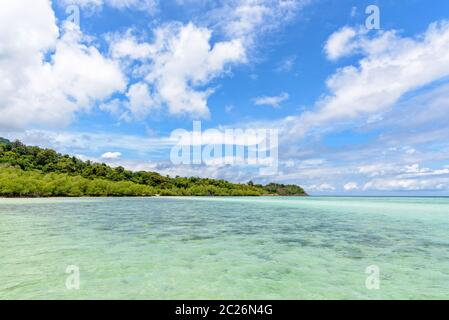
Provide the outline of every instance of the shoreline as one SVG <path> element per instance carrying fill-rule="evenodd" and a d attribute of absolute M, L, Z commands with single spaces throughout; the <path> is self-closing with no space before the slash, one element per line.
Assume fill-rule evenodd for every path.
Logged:
<path fill-rule="evenodd" d="M 372 199 L 381 198 L 395 198 L 399 199 L 404 198 L 431 199 L 445 199 L 449 198 L 449 195 L 429 196 L 403 195 L 405 196 L 391 195 L 358 195 L 354 196 L 350 195 L 268 195 L 246 196 L 215 196 L 217 195 L 209 196 L 192 196 L 194 195 L 184 196 L 180 195 L 172 196 L 157 195 L 155 196 L 60 196 L 38 197 L 22 196 L 24 197 L 12 197 L 0 196 L 0 200 L 17 199 L 27 199 L 31 200 L 36 199 L 105 199 L 109 198 L 114 199 L 128 198 L 132 199 L 153 198 L 270 198 L 292 198 L 296 197 L 305 198 L 343 198 L 374 198 Z"/>
<path fill-rule="evenodd" d="M 0 196 L 0 199 L 60 199 L 64 198 L 69 199 L 98 198 L 159 198 L 226 198 L 224 197 L 231 198 L 249 198 L 272 197 L 310 197 L 310 195 L 274 195 L 270 194 L 268 195 L 254 195 L 240 196 L 222 195 L 224 196 L 216 195 L 205 196 L 203 195 L 199 196 L 191 195 L 185 196 L 181 195 L 171 196 L 162 195 L 146 196 L 50 196 L 46 197 L 42 196 L 34 196 L 36 197 L 28 196 L 17 196 L 12 197 L 4 196 Z"/>

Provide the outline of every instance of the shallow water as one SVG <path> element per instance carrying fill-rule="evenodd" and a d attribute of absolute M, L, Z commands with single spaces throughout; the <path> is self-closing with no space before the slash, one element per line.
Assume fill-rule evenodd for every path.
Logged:
<path fill-rule="evenodd" d="M 322 197 L 300 198 L 270 198 L 112 198 L 90 199 L 0 199 L 0 299 L 303 299 L 449 299 L 449 198 L 338 198 Z M 373 265 L 380 269 L 380 289 L 370 291 L 366 286 L 366 268 Z M 80 272 L 80 290 L 67 290 L 67 266 L 77 266 Z"/>

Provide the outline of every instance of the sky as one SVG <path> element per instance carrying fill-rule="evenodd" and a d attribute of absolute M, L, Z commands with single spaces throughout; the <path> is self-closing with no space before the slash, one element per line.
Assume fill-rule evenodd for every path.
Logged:
<path fill-rule="evenodd" d="M 59 152 L 134 170 L 149 170 L 172 176 L 196 176 L 227 179 L 236 182 L 275 182 L 300 184 L 312 195 L 401 195 L 437 196 L 449 194 L 449 2 L 445 0 L 423 1 L 380 0 L 376 1 L 333 0 L 16 0 L 0 6 L 0 136 L 54 149 Z M 261 174 L 259 167 L 246 163 L 233 164 L 216 162 L 191 165 L 174 163 L 170 155 L 177 142 L 173 133 L 177 130 L 193 131 L 193 121 L 201 121 L 201 129 L 277 130 L 278 134 L 278 170 L 269 174 Z"/>

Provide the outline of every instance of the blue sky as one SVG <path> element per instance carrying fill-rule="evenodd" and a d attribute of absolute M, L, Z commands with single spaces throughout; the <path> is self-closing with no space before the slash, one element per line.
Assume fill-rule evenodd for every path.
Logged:
<path fill-rule="evenodd" d="M 449 195 L 449 21 L 449 2 L 442 0 L 430 1 L 270 0 L 164 0 L 61 0 L 55 1 L 37 0 L 31 7 L 28 1 L 16 1 L 0 11 L 0 120 L 0 135 L 10 138 L 18 138 L 27 143 L 54 148 L 61 152 L 136 170 L 152 170 L 171 175 L 196 175 L 245 182 L 252 180 L 263 183 L 271 181 L 301 184 L 312 194 L 385 195 Z M 230 166 L 221 165 L 177 166 L 170 161 L 171 133 L 177 129 L 192 130 L 193 120 L 201 120 L 203 129 L 220 128 L 271 128 L 279 130 L 279 170 L 274 175 L 262 176 L 249 165 Z M 376 4 L 380 14 L 380 30 L 366 30 L 366 7 Z M 79 26 L 72 13 L 80 12 Z"/>

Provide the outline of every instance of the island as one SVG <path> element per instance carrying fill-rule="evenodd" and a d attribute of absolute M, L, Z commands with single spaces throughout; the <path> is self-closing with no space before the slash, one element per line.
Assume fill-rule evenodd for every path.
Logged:
<path fill-rule="evenodd" d="M 141 171 L 133 172 L 120 166 L 116 167 L 109 166 L 104 163 L 97 163 L 90 161 L 83 161 L 73 156 L 61 154 L 51 149 L 46 149 L 35 146 L 27 146 L 18 140 L 12 141 L 0 137 L 0 197 L 104 197 L 169 196 L 308 196 L 301 186 L 272 183 L 265 185 L 255 184 L 251 181 L 247 183 L 233 183 L 224 180 L 194 177 L 177 177 L 164 176 L 155 172 Z"/>

